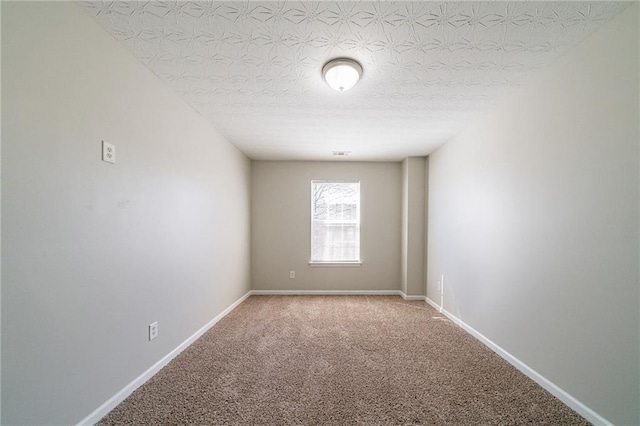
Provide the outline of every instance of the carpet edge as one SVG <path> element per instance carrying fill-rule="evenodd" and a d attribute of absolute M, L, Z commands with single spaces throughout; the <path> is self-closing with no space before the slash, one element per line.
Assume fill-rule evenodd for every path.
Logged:
<path fill-rule="evenodd" d="M 566 391 L 561 388 L 495 343 L 491 340 L 456 316 L 429 298 L 425 296 L 425 302 L 442 313 L 453 322 L 482 343 L 506 361 L 550 393 L 566 405 L 595 425 L 609 426 L 613 426 L 613 424 Z"/>
<path fill-rule="evenodd" d="M 207 331 L 239 305 L 251 295 L 253 291 L 249 291 L 221 312 L 210 321 L 185 340 L 179 345 L 119 391 L 79 422 L 76 426 L 93 425 L 105 416 L 112 410 L 165 366 L 184 350 L 199 338 Z"/>

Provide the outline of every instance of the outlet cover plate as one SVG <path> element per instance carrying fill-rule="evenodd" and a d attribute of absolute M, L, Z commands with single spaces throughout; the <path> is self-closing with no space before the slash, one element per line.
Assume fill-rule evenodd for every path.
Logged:
<path fill-rule="evenodd" d="M 109 163 L 115 164 L 115 146 L 112 144 L 102 141 L 102 160 Z"/>

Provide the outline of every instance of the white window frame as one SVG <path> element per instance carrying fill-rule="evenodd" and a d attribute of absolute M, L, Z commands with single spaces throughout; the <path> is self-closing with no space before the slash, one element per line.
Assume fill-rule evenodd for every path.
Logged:
<path fill-rule="evenodd" d="M 361 181 L 339 180 L 312 180 L 310 187 L 310 257 L 309 266 L 337 266 L 341 267 L 346 266 L 362 266 L 361 236 L 361 208 L 362 204 L 361 189 Z M 330 261 L 316 260 L 313 259 L 313 249 L 314 237 L 313 233 L 314 229 L 313 225 L 314 209 L 314 199 L 313 197 L 314 185 L 318 183 L 339 183 L 358 184 L 358 194 L 357 217 L 355 221 L 357 226 L 358 244 L 358 259 L 350 260 L 334 260 Z M 340 223 L 345 223 L 341 221 Z"/>

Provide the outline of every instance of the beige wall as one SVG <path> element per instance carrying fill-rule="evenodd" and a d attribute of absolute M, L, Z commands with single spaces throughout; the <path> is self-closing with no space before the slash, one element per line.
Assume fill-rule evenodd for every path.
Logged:
<path fill-rule="evenodd" d="M 1 310 L 2 286 L 2 263 L 0 260 L 0 338 L 1 336 L 2 324 L 1 317 L 2 319 Z M 0 367 L 0 422 L 1 424 L 2 414 L 1 408 L 2 404 L 2 370 Z M 1 193 L 1 184 L 0 187 L 0 237 L 2 233 L 1 228 L 2 217 L 1 200 L 2 200 Z M 1 158 L 2 133 L 0 130 L 0 175 L 2 170 L 1 163 L 2 163 Z M 0 33 L 2 30 L 2 2 L 0 2 Z M 1 106 L 2 102 L 0 100 L 0 129 L 2 129 L 2 115 Z M 1 54 L 0 57 L 0 83 L 2 80 L 2 65 Z M 0 366 L 2 365 L 1 358 L 2 349 L 1 338 L 0 339 Z M 2 259 L 1 250 L 2 243 L 0 246 L 0 259 Z M 0 42 L 0 53 L 1 51 L 1 40 Z M 0 85 L 0 91 L 1 89 L 1 83 Z"/>
<path fill-rule="evenodd" d="M 72 2 L 2 2 L 2 18 L 2 424 L 76 424 L 249 290 L 249 218 L 250 162 Z M 100 161 L 101 139 L 116 144 L 117 164 L 111 165 Z M 155 320 L 159 322 L 159 337 L 149 343 L 146 326 Z"/>
<path fill-rule="evenodd" d="M 252 289 L 257 290 L 400 290 L 401 204 L 401 163 L 319 162 L 290 162 L 252 161 L 251 240 L 251 267 Z M 361 249 L 362 267 L 333 266 L 309 266 L 310 252 L 310 180 L 357 180 L 361 181 Z M 289 271 L 296 271 L 295 279 L 289 279 Z"/>
<path fill-rule="evenodd" d="M 402 279 L 401 284 L 402 290 L 406 295 L 425 296 L 425 229 L 426 225 L 425 216 L 425 175 L 426 157 L 407 157 L 402 164 L 403 185 L 402 204 L 402 245 L 401 250 L 402 262 L 401 267 Z"/>
<path fill-rule="evenodd" d="M 640 424 L 639 307 L 638 235 L 639 191 L 638 4 L 634 5 L 562 58 L 537 80 L 486 115 L 429 157 L 429 191 L 428 298 L 438 302 L 437 281 L 445 275 L 444 307 L 595 412 L 617 425 Z"/>

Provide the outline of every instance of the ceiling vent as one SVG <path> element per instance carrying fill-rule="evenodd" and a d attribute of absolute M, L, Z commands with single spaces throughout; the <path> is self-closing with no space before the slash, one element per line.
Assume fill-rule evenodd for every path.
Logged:
<path fill-rule="evenodd" d="M 351 151 L 332 151 L 332 155 L 335 156 L 346 156 L 350 155 Z"/>

